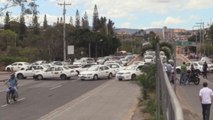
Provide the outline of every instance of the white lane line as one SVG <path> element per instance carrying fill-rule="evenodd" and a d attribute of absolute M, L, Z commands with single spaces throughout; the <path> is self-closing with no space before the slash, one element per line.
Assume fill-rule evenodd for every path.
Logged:
<path fill-rule="evenodd" d="M 89 98 L 94 95 L 101 90 L 102 90 L 108 86 L 114 83 L 116 81 L 111 80 L 103 84 L 88 92 L 75 99 L 68 103 L 58 108 L 57 108 L 49 113 L 39 118 L 38 120 L 52 120 L 58 116 L 59 116 L 65 112 L 66 111 L 71 109 L 77 105 L 84 102 Z"/>
<path fill-rule="evenodd" d="M 58 85 L 56 86 L 49 89 L 49 90 L 53 90 L 62 86 L 63 85 Z"/>
<path fill-rule="evenodd" d="M 0 90 L 0 93 L 5 92 L 6 92 L 6 90 L 2 90 L 1 92 Z"/>
<path fill-rule="evenodd" d="M 21 98 L 16 101 L 21 101 L 25 100 L 25 98 Z M 8 106 L 8 104 L 3 105 L 1 106 L 2 108 Z"/>
<path fill-rule="evenodd" d="M 3 105 L 1 106 L 2 108 L 8 106 L 8 104 Z"/>
<path fill-rule="evenodd" d="M 21 98 L 16 101 L 21 101 L 25 100 L 25 98 Z"/>

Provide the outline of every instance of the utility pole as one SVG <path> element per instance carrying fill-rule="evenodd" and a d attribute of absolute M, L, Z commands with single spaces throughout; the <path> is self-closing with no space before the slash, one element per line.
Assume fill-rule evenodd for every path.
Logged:
<path fill-rule="evenodd" d="M 205 51 L 204 44 L 205 46 L 204 35 L 204 22 L 199 22 L 201 23 L 195 23 L 200 25 L 200 44 L 201 42 L 200 50 L 203 51 L 201 50 L 203 46 L 204 51 L 204 55 L 205 55 Z"/>
<path fill-rule="evenodd" d="M 63 6 L 63 60 L 66 61 L 66 43 L 65 34 L 66 36 L 65 31 L 65 26 L 66 28 L 65 24 L 65 20 L 66 8 L 65 9 L 66 5 L 72 5 L 70 4 L 66 4 L 64 0 L 64 3 L 59 3 L 57 4 Z"/>
<path fill-rule="evenodd" d="M 193 35 L 195 35 L 196 39 L 195 37 L 196 41 L 196 55 L 198 55 L 198 41 L 197 37 L 198 37 L 197 33 L 195 34 L 194 32 L 199 30 L 197 29 L 198 30 L 194 30 L 195 27 L 199 27 L 200 29 L 200 25 L 196 25 L 198 26 L 193 26 Z"/>

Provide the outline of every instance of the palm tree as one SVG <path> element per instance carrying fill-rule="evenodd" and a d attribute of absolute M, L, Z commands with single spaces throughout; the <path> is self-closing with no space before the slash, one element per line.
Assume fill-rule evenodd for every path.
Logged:
<path fill-rule="evenodd" d="M 168 59 L 170 59 L 173 52 L 174 52 L 173 47 L 173 45 L 171 43 L 167 42 L 160 42 L 160 40 L 159 36 L 157 36 L 154 32 L 150 32 L 148 35 L 147 41 L 150 43 L 142 46 L 142 50 L 141 55 L 142 55 L 146 52 L 144 51 L 151 50 L 156 50 L 157 44 L 158 42 L 160 46 L 160 51 L 164 51 L 164 52 Z"/>

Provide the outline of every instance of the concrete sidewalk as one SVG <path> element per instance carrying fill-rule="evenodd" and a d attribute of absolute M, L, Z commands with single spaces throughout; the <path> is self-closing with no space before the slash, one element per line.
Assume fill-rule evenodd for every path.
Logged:
<path fill-rule="evenodd" d="M 125 81 L 109 80 L 109 81 L 87 93 L 68 103 L 61 107 L 56 109 L 48 114 L 40 118 L 39 120 L 130 120 L 133 115 L 135 110 L 138 103 L 138 98 L 140 94 L 140 90 L 139 86 L 134 83 L 130 81 Z"/>

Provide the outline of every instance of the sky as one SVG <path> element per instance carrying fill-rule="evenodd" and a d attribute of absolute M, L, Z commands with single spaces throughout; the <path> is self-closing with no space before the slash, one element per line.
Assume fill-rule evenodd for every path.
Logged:
<path fill-rule="evenodd" d="M 99 17 L 102 16 L 112 20 L 115 24 L 114 25 L 115 28 L 132 28 L 136 29 L 159 28 L 163 28 L 165 25 L 168 28 L 181 28 L 189 30 L 194 29 L 198 29 L 199 23 L 203 22 L 205 27 L 209 27 L 209 26 L 213 21 L 213 0 L 64 0 L 68 4 L 72 4 L 66 6 L 66 23 L 68 23 L 71 16 L 73 19 L 73 23 L 75 20 L 75 15 L 77 10 L 79 11 L 80 17 L 84 17 L 83 16 L 86 11 L 88 16 L 90 26 L 92 22 L 94 6 L 96 4 L 98 9 Z M 41 26 L 44 19 L 44 15 L 47 15 L 48 24 L 52 24 L 57 21 L 57 17 L 62 17 L 63 13 L 63 7 L 57 4 L 65 2 L 62 0 L 36 0 L 36 2 L 39 6 L 38 5 L 39 17 L 39 22 Z M 20 13 L 20 7 L 14 7 L 6 10 L 10 12 L 11 19 L 17 19 L 17 17 Z M 4 23 L 4 15 L 0 17 L 0 23 Z M 0 0 L 0 7 L 5 4 L 5 0 Z M 25 17 L 26 24 L 31 17 Z"/>

